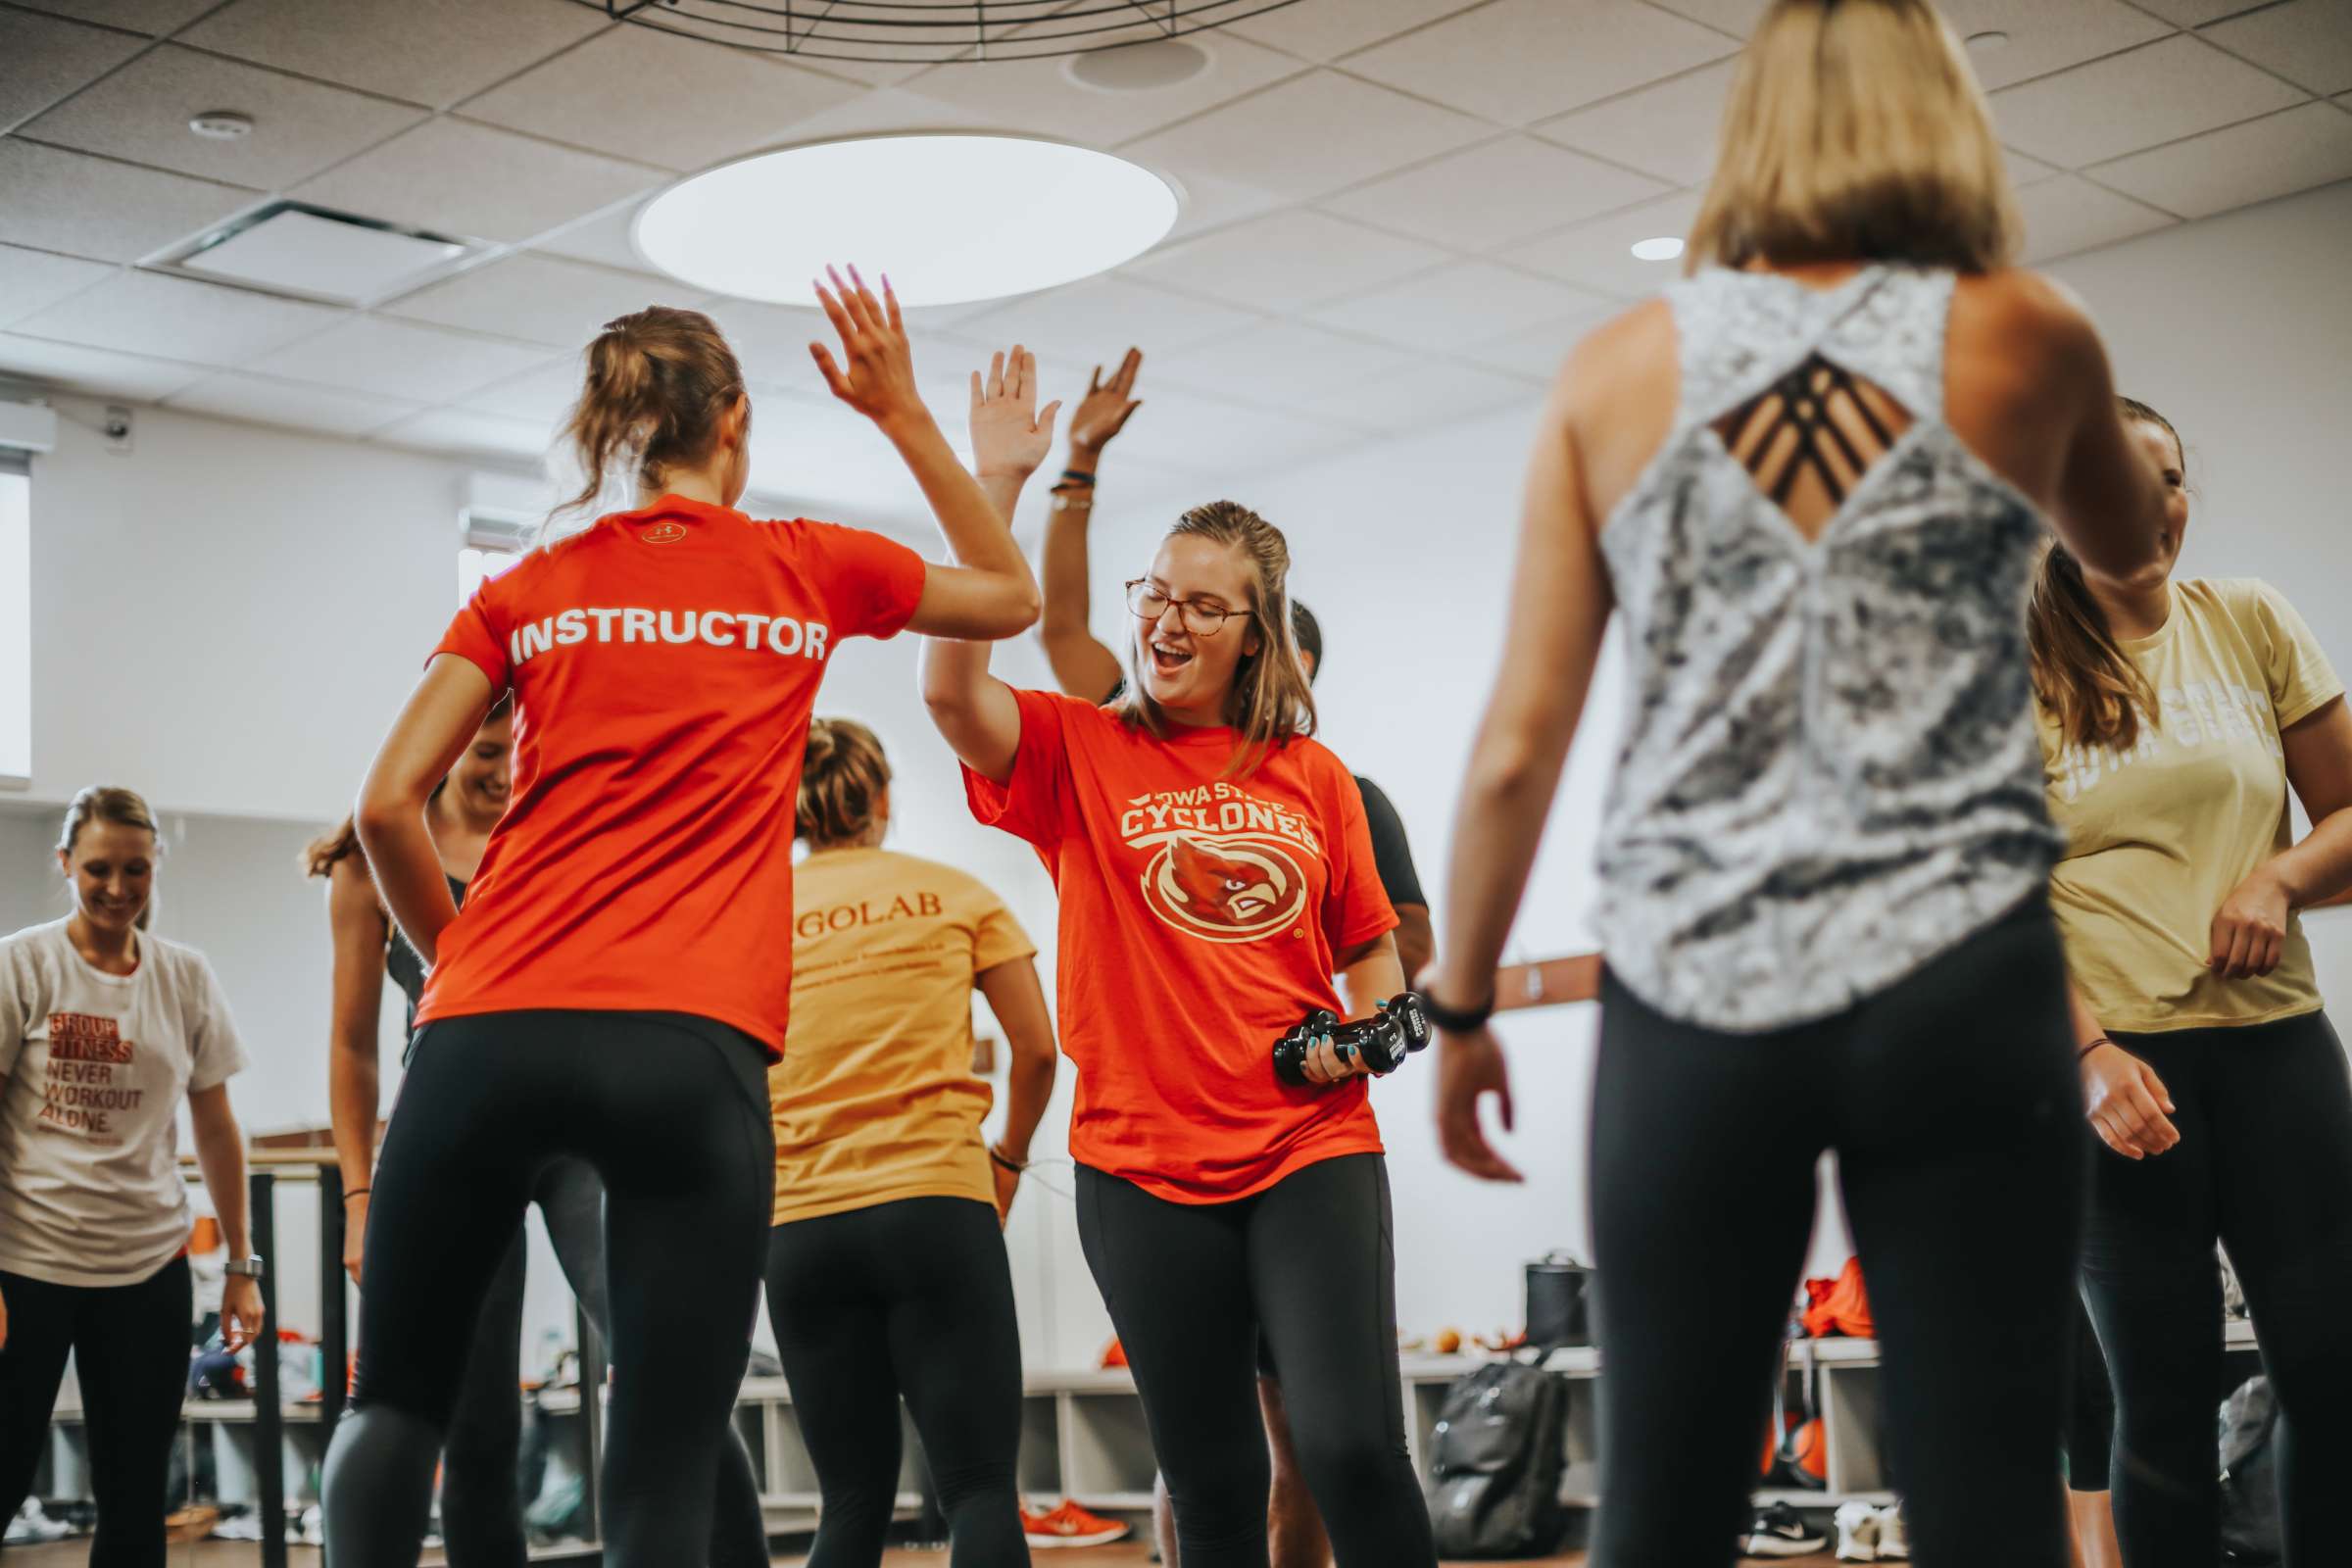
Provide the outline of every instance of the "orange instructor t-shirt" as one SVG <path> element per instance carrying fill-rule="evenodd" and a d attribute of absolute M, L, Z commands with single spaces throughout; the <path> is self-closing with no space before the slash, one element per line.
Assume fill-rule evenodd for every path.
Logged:
<path fill-rule="evenodd" d="M 1346 1015 L 1334 983 L 1335 956 L 1390 932 L 1397 922 L 1380 884 L 1358 786 L 1330 750 L 1303 737 L 1271 752 L 1247 777 L 1224 776 L 1237 740 L 1231 728 L 1176 729 L 1164 741 L 1083 700 L 1019 690 L 1020 743 L 1005 786 L 964 769 L 973 814 L 1035 845 L 1059 892 L 1058 1035 L 1079 1075 L 1070 1143 L 1073 1158 L 1173 1201 L 1211 1202 L 1250 1196 L 1310 1162 L 1382 1149 L 1364 1078 L 1328 1087 L 1285 1085 L 1272 1067 L 1273 1042 L 1316 1007 Z"/>
<path fill-rule="evenodd" d="M 775 939 L 792 921 L 794 809 L 812 704 L 831 652 L 846 636 L 894 636 L 919 604 L 927 569 L 921 556 L 882 536 L 814 521 L 758 522 L 739 513 L 667 494 L 645 510 L 608 515 L 487 581 L 456 618 L 434 654 L 465 657 L 515 701 L 512 795 L 457 919 L 443 934 L 416 1019 L 529 1009 L 669 1010 L 707 1017 L 742 1030 L 780 1054 L 789 1020 L 790 961 Z"/>
<path fill-rule="evenodd" d="M 994 1178 L 979 1127 L 994 1102 L 990 1085 L 973 1073 L 973 994 L 977 975 L 1034 955 L 1035 947 L 998 896 L 973 877 L 945 865 L 874 847 L 817 851 L 797 867 L 793 952 L 793 1025 L 784 1059 L 770 1068 L 768 1077 L 777 1158 L 773 1223 L 779 1225 L 918 1197 L 961 1197 L 994 1205 Z"/>

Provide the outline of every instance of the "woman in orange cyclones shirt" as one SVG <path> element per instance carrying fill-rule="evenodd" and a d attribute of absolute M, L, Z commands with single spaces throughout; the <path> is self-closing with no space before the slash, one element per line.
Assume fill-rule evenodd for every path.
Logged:
<path fill-rule="evenodd" d="M 585 1157 L 605 1180 L 614 1378 L 604 1475 L 604 1561 L 612 1568 L 668 1568 L 703 1560 L 720 1445 L 747 1359 L 767 1226 L 773 1154 L 762 1073 L 786 1040 L 795 797 L 811 705 L 832 649 L 850 635 L 1004 638 L 1033 623 L 1038 593 L 1000 514 L 955 457 L 918 396 L 897 301 L 851 274 L 817 290 L 843 350 L 810 349 L 834 395 L 873 420 L 908 463 L 960 567 L 936 566 L 881 536 L 806 520 L 759 522 L 732 509 L 746 489 L 750 406 L 736 358 L 706 316 L 658 307 L 612 321 L 588 349 L 586 384 L 567 427 L 589 479 L 573 507 L 587 507 L 616 458 L 632 467 L 641 505 L 541 548 L 482 588 L 452 623 L 375 760 L 357 806 L 358 831 L 393 916 L 431 968 L 411 1065 L 373 1177 L 354 1412 L 338 1427 L 324 1470 L 325 1535 L 338 1568 L 416 1563 L 438 1451 L 478 1307 L 542 1164 L 564 1153 Z M 512 690 L 517 710 L 513 794 L 459 914 L 425 826 L 423 804 L 495 700 Z"/>
<path fill-rule="evenodd" d="M 1271 1065 L 1273 1041 L 1317 1007 L 1360 1017 L 1404 987 L 1359 794 L 1349 769 L 1313 739 L 1314 706 L 1292 637 L 1284 536 L 1247 508 L 1220 501 L 1184 514 L 1126 596 L 1134 620 L 1128 694 L 1111 708 L 1042 691 L 1017 691 L 989 675 L 986 643 L 927 641 L 923 692 L 937 724 L 962 760 L 974 815 L 1035 845 L 1059 892 L 1058 1030 L 1079 1074 L 1071 1136 L 1082 1244 L 1131 1364 L 1173 1501 L 1183 1568 L 1266 1568 L 1269 1463 L 1255 1390 L 1261 1352 L 1283 1378 L 1304 1476 L 1343 1568 L 1434 1563 L 1429 1524 L 1405 1445 L 1396 1355 L 1389 1189 L 1361 1064 L 1323 1040 L 1309 1056 L 1309 1085 L 1285 1085 Z M 974 431 L 984 472 L 1001 442 Z"/>

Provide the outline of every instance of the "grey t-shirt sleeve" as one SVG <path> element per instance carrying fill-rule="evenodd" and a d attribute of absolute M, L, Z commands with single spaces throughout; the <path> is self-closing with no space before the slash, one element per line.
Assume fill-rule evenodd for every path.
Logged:
<path fill-rule="evenodd" d="M 1419 882 L 1404 825 L 1393 803 L 1378 786 L 1365 777 L 1354 778 L 1362 798 L 1380 881 L 1392 906 L 1427 906 L 1427 900 Z"/>

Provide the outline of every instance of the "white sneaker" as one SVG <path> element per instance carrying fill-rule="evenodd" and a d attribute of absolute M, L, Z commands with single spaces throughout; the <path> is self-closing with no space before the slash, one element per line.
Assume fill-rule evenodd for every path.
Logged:
<path fill-rule="evenodd" d="M 1841 1561 L 1870 1563 L 1878 1561 L 1882 1555 L 1880 1511 L 1866 1502 L 1850 1501 L 1839 1506 L 1835 1515 L 1838 1536 L 1837 1558 Z"/>
<path fill-rule="evenodd" d="M 1898 1506 L 1887 1506 L 1877 1510 L 1878 1553 L 1881 1560 L 1908 1560 L 1911 1555 L 1908 1544 L 1907 1531 Z"/>
<path fill-rule="evenodd" d="M 4 1536 L 5 1544 L 11 1545 L 50 1543 L 68 1538 L 74 1533 L 69 1524 L 48 1517 L 37 1499 L 28 1498 L 15 1518 L 7 1523 Z"/>

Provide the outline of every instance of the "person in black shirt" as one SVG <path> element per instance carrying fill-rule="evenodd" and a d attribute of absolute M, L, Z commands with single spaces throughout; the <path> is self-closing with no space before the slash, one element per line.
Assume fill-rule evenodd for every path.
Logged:
<path fill-rule="evenodd" d="M 1057 685 L 1065 695 L 1111 703 L 1124 689 L 1125 672 L 1115 652 L 1094 634 L 1091 626 L 1087 529 L 1103 451 L 1142 404 L 1131 396 L 1142 360 L 1141 350 L 1130 349 L 1108 382 L 1097 367 L 1088 391 L 1071 415 L 1067 466 L 1053 491 L 1042 563 L 1043 596 L 1040 638 Z M 1298 1468 L 1280 1386 L 1261 1354 L 1260 1396 L 1273 1461 L 1269 1526 L 1271 1568 L 1324 1568 L 1331 1552 L 1319 1516 Z M 1368 779 L 1357 775 L 1380 880 L 1399 922 L 1394 936 L 1405 976 L 1417 976 L 1434 956 L 1433 926 L 1402 821 L 1386 793 Z M 1319 623 L 1305 606 L 1293 599 L 1293 629 L 1310 684 L 1319 672 L 1323 648 Z M 1173 1516 L 1164 1483 L 1154 1485 L 1154 1528 L 1163 1564 L 1178 1568 Z"/>

